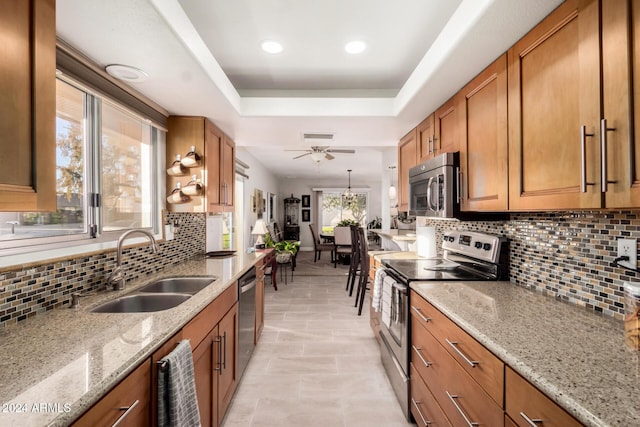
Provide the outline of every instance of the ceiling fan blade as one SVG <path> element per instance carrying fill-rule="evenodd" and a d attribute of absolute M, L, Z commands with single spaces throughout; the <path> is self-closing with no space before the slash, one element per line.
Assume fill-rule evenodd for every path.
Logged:
<path fill-rule="evenodd" d="M 327 149 L 326 152 L 337 153 L 351 153 L 351 154 L 355 153 L 355 150 L 351 149 Z"/>
<path fill-rule="evenodd" d="M 307 153 L 302 154 L 295 157 L 293 157 L 293 159 L 297 159 L 308 155 L 312 154 L 311 152 L 307 152 Z"/>
<path fill-rule="evenodd" d="M 313 150 L 305 149 L 286 149 L 282 151 L 306 151 L 310 152 Z"/>
<path fill-rule="evenodd" d="M 329 160 L 333 160 L 335 157 L 332 155 L 328 153 L 325 153 L 325 159 Z"/>

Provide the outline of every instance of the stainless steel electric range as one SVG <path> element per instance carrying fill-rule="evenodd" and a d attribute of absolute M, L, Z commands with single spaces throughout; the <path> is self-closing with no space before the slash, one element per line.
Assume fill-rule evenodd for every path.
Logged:
<path fill-rule="evenodd" d="M 409 364 L 410 334 L 409 323 L 410 315 L 409 288 L 411 282 L 436 281 L 492 281 L 508 279 L 508 246 L 505 238 L 476 232 L 460 231 L 448 231 L 443 234 L 441 246 L 442 256 L 434 258 L 404 259 L 382 259 L 385 277 L 382 296 L 384 308 L 386 299 L 387 312 L 382 308 L 381 341 L 381 358 L 388 376 L 407 419 L 411 420 L 409 404 Z"/>

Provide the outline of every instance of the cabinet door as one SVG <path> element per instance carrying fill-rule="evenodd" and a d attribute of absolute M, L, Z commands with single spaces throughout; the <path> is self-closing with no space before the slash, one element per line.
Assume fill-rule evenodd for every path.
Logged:
<path fill-rule="evenodd" d="M 507 62 L 505 54 L 488 67 L 461 90 L 456 99 L 460 133 L 461 194 L 461 211 L 507 211 L 508 175 L 508 146 L 507 109 Z"/>
<path fill-rule="evenodd" d="M 224 207 L 224 211 L 228 212 L 233 211 L 234 201 L 235 166 L 235 142 L 225 135 L 223 139 L 220 168 L 221 172 L 221 182 L 223 193 L 221 203 Z"/>
<path fill-rule="evenodd" d="M 459 150 L 459 122 L 457 118 L 457 110 L 455 100 L 454 97 L 443 105 L 434 113 L 435 135 L 433 146 L 434 155 L 450 152 L 455 152 Z"/>
<path fill-rule="evenodd" d="M 399 164 L 398 171 L 398 211 L 407 212 L 409 208 L 409 190 L 408 192 L 409 177 L 408 173 L 409 169 L 418 163 L 417 138 L 416 128 L 414 128 L 400 140 L 398 147 L 398 160 Z"/>
<path fill-rule="evenodd" d="M 217 346 L 213 339 L 217 336 L 217 327 L 193 350 L 193 361 L 195 381 L 201 425 L 215 427 L 213 414 L 215 413 L 213 394 L 214 378 L 215 373 L 214 368 L 214 356 Z"/>
<path fill-rule="evenodd" d="M 600 146 L 598 142 L 600 109 L 599 14 L 597 0 L 567 0 L 508 51 L 509 143 L 509 210 L 527 210 L 589 208 L 601 207 L 600 178 Z M 585 132 L 584 145 L 581 141 L 581 127 L 586 125 Z M 583 182 L 582 171 L 585 171 L 586 192 L 582 192 Z"/>
<path fill-rule="evenodd" d="M 417 126 L 418 152 L 419 161 L 422 162 L 433 157 L 435 149 L 434 145 L 435 133 L 434 114 L 431 114 Z"/>
<path fill-rule="evenodd" d="M 256 286 L 256 306 L 255 329 L 254 327 L 255 334 L 254 339 L 254 343 L 257 344 L 261 335 L 264 325 L 264 314 L 265 288 L 264 283 L 265 281 L 264 270 L 267 266 L 265 260 L 265 264 L 258 270 Z"/>
<path fill-rule="evenodd" d="M 205 151 L 206 153 L 205 162 L 207 173 L 207 185 L 206 189 L 207 199 L 207 210 L 210 212 L 220 212 L 224 198 L 224 191 L 221 179 L 220 167 L 222 159 L 222 149 L 224 134 L 214 125 L 207 120 L 205 127 Z"/>
<path fill-rule="evenodd" d="M 55 29 L 55 0 L 34 0 L 26 1 L 0 0 L 0 29 L 0 106 L 0 211 L 56 211 L 56 173 L 55 122 L 56 109 L 55 70 L 56 66 L 55 53 L 56 34 Z"/>
<path fill-rule="evenodd" d="M 147 359 L 108 393 L 103 397 L 73 424 L 73 427 L 92 427 L 111 426 L 117 423 L 121 426 L 145 426 L 150 425 L 150 394 L 151 372 L 151 361 Z"/>
<path fill-rule="evenodd" d="M 217 402 L 218 406 L 217 417 L 218 426 L 221 424 L 227 409 L 230 403 L 237 384 L 237 349 L 238 317 L 238 304 L 236 303 L 227 313 L 220 322 L 218 326 L 218 339 L 221 346 L 219 359 L 217 361 L 219 376 L 218 375 Z"/>
<path fill-rule="evenodd" d="M 532 421 L 535 425 L 543 427 L 577 427 L 583 425 L 548 398 L 536 388 L 507 366 L 505 374 L 505 408 L 508 415 L 518 426 L 524 427 L 528 427 L 533 424 L 528 421 Z"/>
<path fill-rule="evenodd" d="M 639 108 L 640 96 L 640 15 L 640 5 L 634 0 L 608 0 L 601 3 L 602 21 L 603 120 L 600 131 L 600 143 L 606 146 L 606 175 L 608 183 L 605 193 L 605 207 L 617 208 L 640 207 L 640 125 L 640 114 L 633 114 Z M 603 132 L 603 126 L 608 129 Z"/>

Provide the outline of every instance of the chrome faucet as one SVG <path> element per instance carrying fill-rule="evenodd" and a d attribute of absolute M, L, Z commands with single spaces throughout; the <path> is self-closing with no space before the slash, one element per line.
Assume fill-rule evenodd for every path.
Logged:
<path fill-rule="evenodd" d="M 116 266 L 110 275 L 107 281 L 107 289 L 111 286 L 115 290 L 122 290 L 125 288 L 126 278 L 125 271 L 122 265 L 122 248 L 124 240 L 130 235 L 134 233 L 140 233 L 145 235 L 150 239 L 153 253 L 157 253 L 156 241 L 152 234 L 148 231 L 140 229 L 132 229 L 122 234 L 118 240 L 117 247 L 117 253 Z"/>

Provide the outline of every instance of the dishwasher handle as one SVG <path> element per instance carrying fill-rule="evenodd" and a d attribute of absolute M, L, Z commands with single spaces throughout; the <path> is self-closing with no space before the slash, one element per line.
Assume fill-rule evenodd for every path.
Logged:
<path fill-rule="evenodd" d="M 240 286 L 240 293 L 243 294 L 256 287 L 257 282 L 256 280 L 252 280 L 251 282 L 245 283 Z"/>

